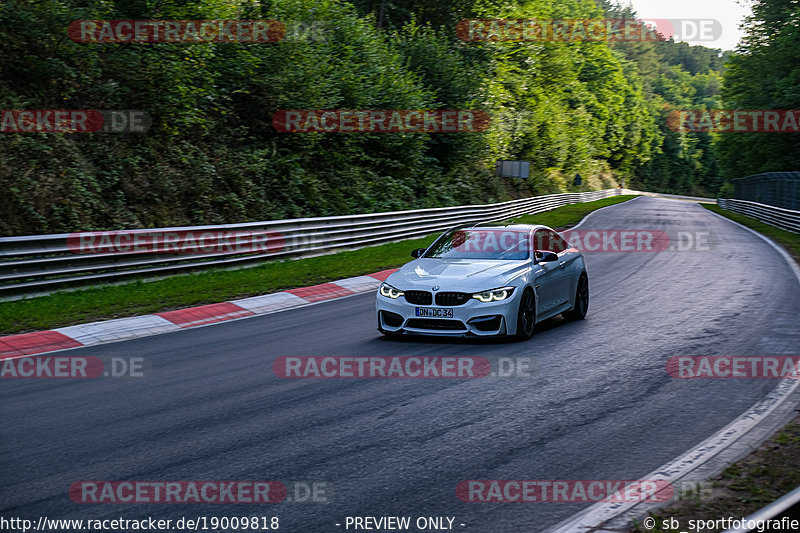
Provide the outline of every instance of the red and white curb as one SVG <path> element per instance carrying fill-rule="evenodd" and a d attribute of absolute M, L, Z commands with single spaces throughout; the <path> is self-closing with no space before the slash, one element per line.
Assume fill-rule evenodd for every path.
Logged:
<path fill-rule="evenodd" d="M 102 321 L 36 332 L 0 337 L 0 359 L 16 358 L 60 350 L 148 336 L 251 316 L 262 315 L 319 302 L 376 290 L 382 281 L 398 269 L 392 269 L 370 274 L 307 287 L 297 288 L 282 292 L 148 315 Z"/>

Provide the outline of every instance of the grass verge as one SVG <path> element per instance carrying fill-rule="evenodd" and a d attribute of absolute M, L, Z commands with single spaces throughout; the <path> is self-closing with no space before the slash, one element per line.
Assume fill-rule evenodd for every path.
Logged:
<path fill-rule="evenodd" d="M 235 270 L 218 270 L 174 276 L 161 280 L 91 288 L 77 291 L 65 291 L 29 299 L 0 303 L 0 336 L 54 328 L 100 320 L 141 315 L 259 295 L 299 287 L 312 285 L 397 267 L 411 260 L 409 253 L 412 249 L 427 246 L 438 234 L 423 238 L 407 240 L 322 256 L 292 260 L 270 261 L 254 267 Z M 591 202 L 569 205 L 545 212 L 518 218 L 518 222 L 543 224 L 558 229 L 577 224 L 585 215 L 599 208 L 627 201 L 635 196 L 622 195 Z"/>
<path fill-rule="evenodd" d="M 591 202 L 572 204 L 541 213 L 530 215 L 525 215 L 514 219 L 516 222 L 524 224 L 543 224 L 559 231 L 566 229 L 575 225 L 587 215 L 596 210 L 603 207 L 620 203 L 638 197 L 634 195 L 622 195 Z"/>

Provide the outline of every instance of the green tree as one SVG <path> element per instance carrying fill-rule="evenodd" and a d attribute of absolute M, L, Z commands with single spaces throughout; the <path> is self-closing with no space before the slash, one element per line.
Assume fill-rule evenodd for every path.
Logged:
<path fill-rule="evenodd" d="M 753 14 L 747 21 L 747 32 L 740 48 L 730 59 L 725 73 L 722 94 L 724 106 L 730 109 L 753 110 L 800 110 L 800 57 L 797 52 L 800 47 L 800 4 L 791 0 L 754 0 L 753 5 Z M 731 179 L 768 171 L 791 171 L 800 169 L 800 135 L 789 133 L 733 133 L 720 134 L 717 144 L 724 176 Z"/>

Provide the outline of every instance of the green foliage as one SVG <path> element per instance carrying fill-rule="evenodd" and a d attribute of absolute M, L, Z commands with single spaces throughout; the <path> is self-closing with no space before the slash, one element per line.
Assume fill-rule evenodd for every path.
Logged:
<path fill-rule="evenodd" d="M 665 127 L 665 105 L 715 106 L 720 80 L 716 52 L 672 43 L 600 43 L 465 43 L 456 38 L 454 24 L 464 18 L 600 18 L 604 11 L 592 0 L 506 2 L 498 0 L 158 0 L 7 0 L 0 9 L 0 109 L 140 109 L 154 117 L 148 134 L 3 134 L 0 138 L 0 188 L 6 192 L 0 205 L 0 235 L 225 223 L 491 202 L 522 196 L 573 190 L 572 177 L 579 172 L 584 178 L 582 189 L 614 187 L 623 179 L 637 178 L 641 186 L 674 193 L 718 188 L 710 136 L 676 134 Z M 482 109 L 493 118 L 487 132 L 448 134 L 290 134 L 276 132 L 271 121 L 277 111 L 294 109 Z M 276 43 L 250 44 L 212 43 L 195 44 L 73 43 L 65 32 L 74 19 L 234 19 L 279 19 L 287 28 L 285 39 Z M 531 161 L 530 180 L 504 180 L 494 177 L 494 162 L 500 158 Z"/>
<path fill-rule="evenodd" d="M 707 133 L 675 132 L 667 126 L 667 117 L 671 111 L 686 109 L 717 109 L 720 105 L 719 93 L 725 61 L 729 54 L 721 50 L 689 45 L 683 42 L 675 42 L 671 40 L 657 42 L 623 42 L 614 44 L 613 48 L 633 64 L 641 78 L 646 101 L 645 113 L 656 125 L 656 131 L 646 138 L 650 149 L 648 159 L 640 158 L 634 169 L 631 186 L 638 189 L 668 193 L 708 196 L 716 194 L 722 183 L 712 136 Z M 636 12 L 631 7 L 620 7 L 607 0 L 599 0 L 610 18 L 636 18 Z"/>
<path fill-rule="evenodd" d="M 637 169 L 633 186 L 660 192 L 709 196 L 717 194 L 722 182 L 713 144 L 713 134 L 702 132 L 679 132 L 667 127 L 667 115 L 675 110 L 693 109 L 719 109 L 721 104 L 718 93 L 721 82 L 721 75 L 714 71 L 693 75 L 678 66 L 666 66 L 652 82 L 652 94 L 650 98 L 651 112 L 657 117 L 661 141 L 658 153 L 651 161 Z"/>
<path fill-rule="evenodd" d="M 747 21 L 748 32 L 741 47 L 730 60 L 725 75 L 722 96 L 726 108 L 746 110 L 800 110 L 800 57 L 797 52 L 800 47 L 800 4 L 791 0 L 755 0 L 752 5 L 753 15 Z M 730 133 L 721 136 L 718 142 L 720 159 L 723 165 L 725 176 L 731 179 L 767 171 L 792 171 L 800 169 L 800 136 L 796 133 Z"/>

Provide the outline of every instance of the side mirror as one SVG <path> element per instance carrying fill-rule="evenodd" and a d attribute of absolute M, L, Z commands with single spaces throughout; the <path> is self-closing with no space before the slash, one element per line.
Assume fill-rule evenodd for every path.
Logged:
<path fill-rule="evenodd" d="M 414 249 L 411 253 L 411 257 L 416 258 L 418 258 L 422 256 L 426 250 L 426 248 L 417 248 L 419 249 Z"/>
<path fill-rule="evenodd" d="M 556 253 L 549 251 L 536 251 L 535 254 L 535 262 L 540 263 L 558 261 L 558 257 Z"/>

